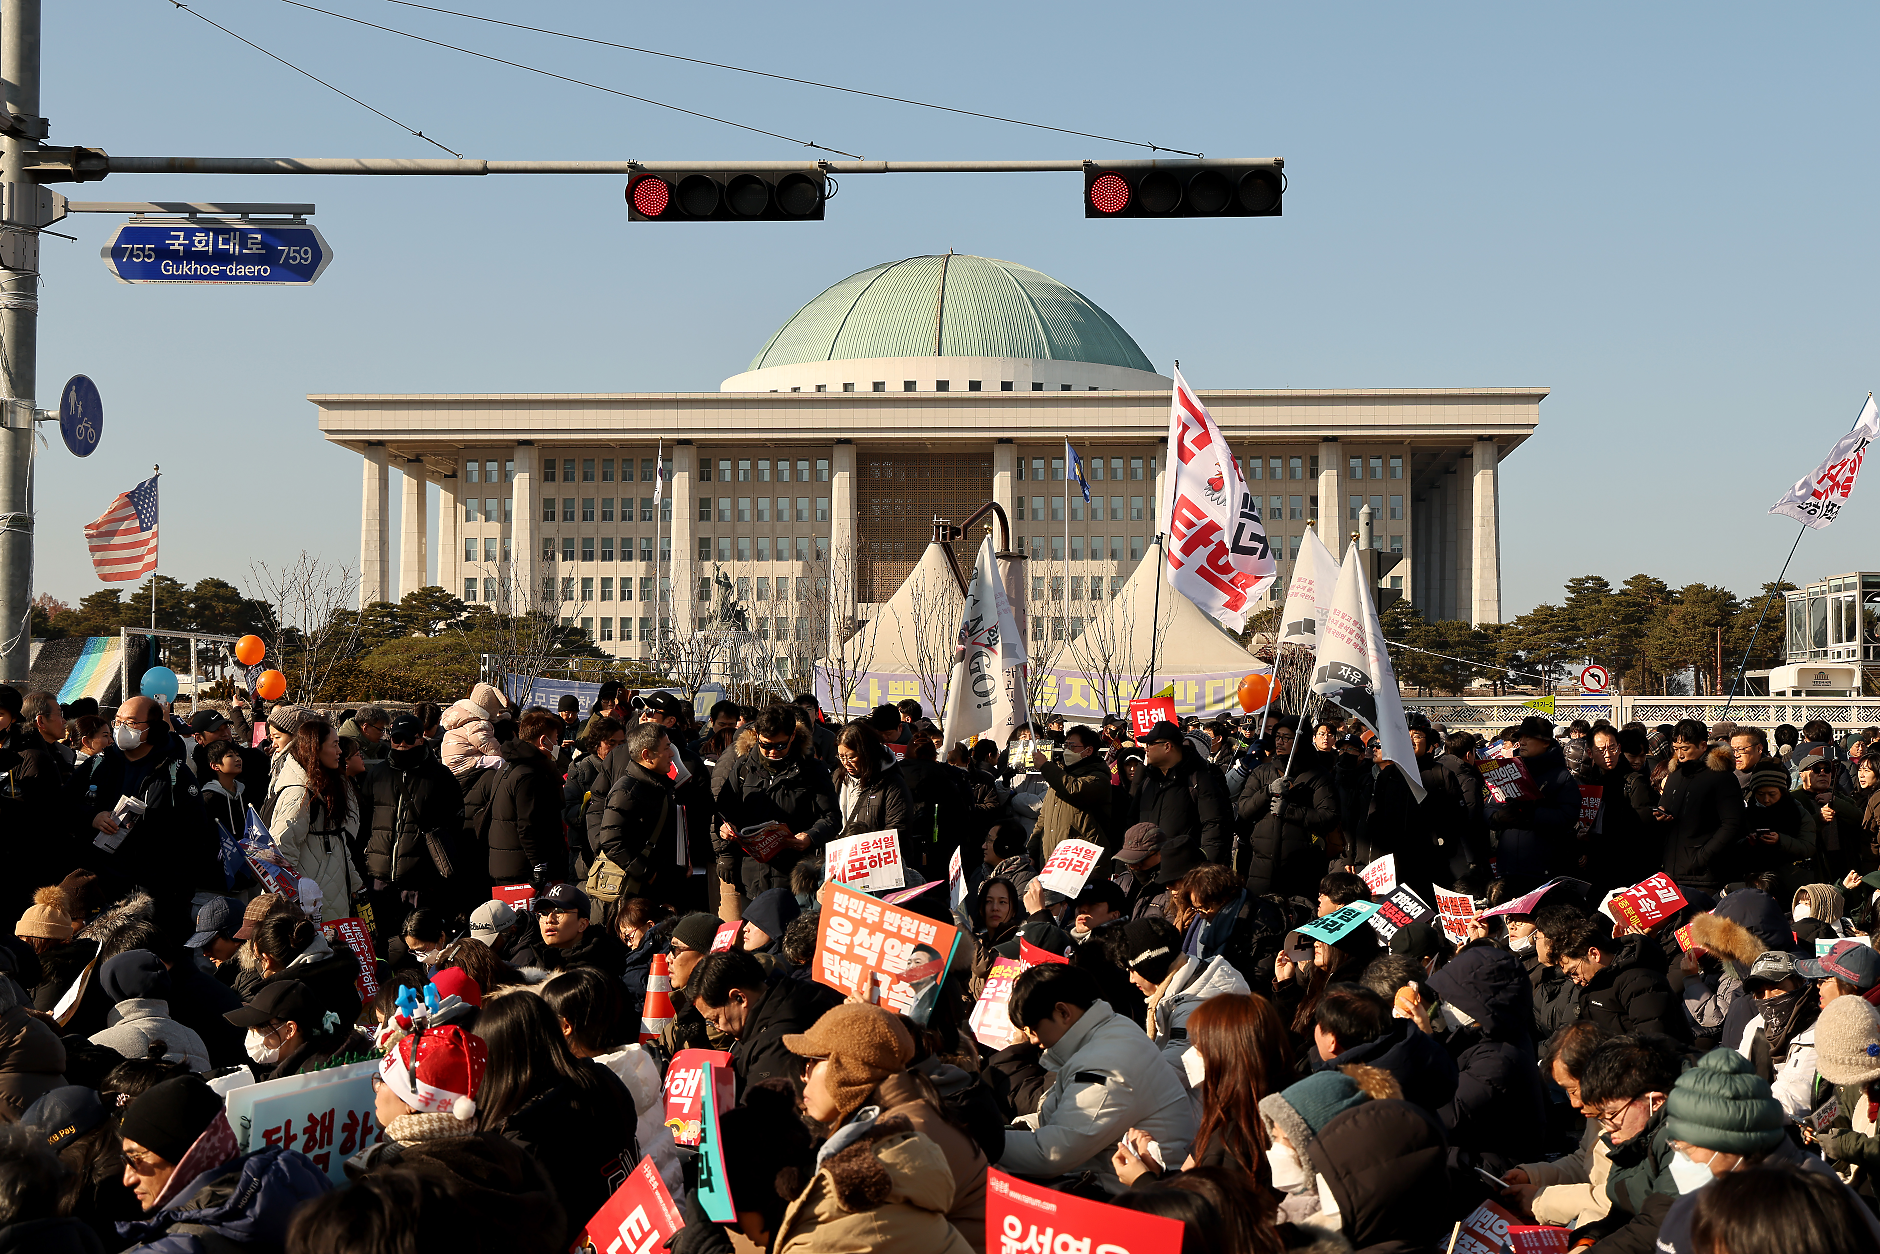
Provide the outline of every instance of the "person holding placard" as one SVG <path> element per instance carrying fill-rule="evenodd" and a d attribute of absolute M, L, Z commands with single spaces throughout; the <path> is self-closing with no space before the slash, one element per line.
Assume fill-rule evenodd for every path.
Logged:
<path fill-rule="evenodd" d="M 769 889 L 788 886 L 791 871 L 803 857 L 840 833 L 841 820 L 829 771 L 810 750 L 809 734 L 800 726 L 795 707 L 774 706 L 759 715 L 749 747 L 714 774 L 716 807 L 720 822 L 714 837 L 715 871 L 721 881 L 736 886 L 748 902 Z"/>
<path fill-rule="evenodd" d="M 1111 789 L 1108 766 L 1102 758 L 1100 737 L 1093 729 L 1077 724 L 1065 733 L 1061 765 L 1042 751 L 1033 751 L 1032 764 L 1047 786 L 1034 834 L 1043 860 L 1048 861 L 1058 844 L 1070 838 L 1105 846 L 1110 838 Z"/>
<path fill-rule="evenodd" d="M 910 835 L 908 828 L 914 808 L 897 760 L 888 750 L 879 734 L 868 724 L 857 722 L 845 727 L 838 738 L 836 783 L 841 821 L 840 836 L 848 836 L 866 832 L 896 830 L 905 851 Z"/>

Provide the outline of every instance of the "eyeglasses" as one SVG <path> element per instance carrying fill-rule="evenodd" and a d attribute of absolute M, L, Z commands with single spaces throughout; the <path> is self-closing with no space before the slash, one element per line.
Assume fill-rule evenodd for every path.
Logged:
<path fill-rule="evenodd" d="M 792 740 L 775 741 L 767 740 L 760 737 L 757 742 L 760 749 L 767 754 L 779 754 L 787 752 L 792 744 Z"/>
<path fill-rule="evenodd" d="M 117 718 L 116 725 L 137 728 L 147 728 L 153 725 L 154 721 L 149 719 L 141 720 L 126 718 Z"/>
<path fill-rule="evenodd" d="M 1636 1097 L 1626 1102 L 1615 1111 L 1610 1113 L 1602 1112 L 1596 1114 L 1596 1118 L 1600 1125 L 1610 1131 L 1616 1131 L 1630 1108 L 1641 1099 Z"/>
<path fill-rule="evenodd" d="M 163 1160 L 150 1156 L 125 1154 L 124 1159 L 126 1163 L 134 1173 L 140 1176 L 152 1176 L 163 1166 Z"/>

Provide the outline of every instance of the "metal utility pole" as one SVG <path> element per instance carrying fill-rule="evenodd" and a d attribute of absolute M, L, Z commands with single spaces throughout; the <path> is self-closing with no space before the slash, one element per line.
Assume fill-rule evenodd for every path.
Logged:
<path fill-rule="evenodd" d="M 30 479 L 35 424 L 38 249 L 38 189 L 24 172 L 29 157 L 46 133 L 40 110 L 41 0 L 7 0 L 0 11 L 0 105 L 4 105 L 4 138 L 0 140 L 0 181 L 6 185 L 5 220 L 0 229 L 0 327 L 0 412 L 5 418 L 0 434 L 0 682 L 24 682 L 29 669 L 33 524 Z M 22 227 L 17 198 L 31 206 L 33 227 Z"/>

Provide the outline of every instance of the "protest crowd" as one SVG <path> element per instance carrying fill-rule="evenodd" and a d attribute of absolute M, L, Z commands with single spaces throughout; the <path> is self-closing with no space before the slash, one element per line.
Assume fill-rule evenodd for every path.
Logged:
<path fill-rule="evenodd" d="M 1584 1249 L 1603 1254 L 1880 1254 L 1880 956 L 1873 947 L 1880 868 L 1880 729 L 1555 724 L 1537 714 L 1489 739 L 1408 718 L 1414 761 L 1385 762 L 1380 739 L 1328 702 L 1296 717 L 1022 726 L 1004 742 L 949 743 L 913 700 L 843 722 L 806 697 L 760 709 L 603 687 L 591 706 L 525 707 L 484 683 L 448 707 L 236 710 L 177 714 L 141 695 L 109 710 L 0 686 L 0 913 L 13 924 L 0 953 L 0 1251 L 348 1254 L 449 1249 L 941 1254 L 1246 1254 Z"/>

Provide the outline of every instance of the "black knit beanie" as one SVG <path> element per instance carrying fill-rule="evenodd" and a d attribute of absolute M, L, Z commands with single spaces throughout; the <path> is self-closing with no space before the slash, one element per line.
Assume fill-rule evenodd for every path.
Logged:
<path fill-rule="evenodd" d="M 179 1163 L 192 1145 L 223 1108 L 223 1099 L 200 1077 L 192 1074 L 174 1077 L 157 1084 L 137 1097 L 129 1106 L 120 1128 L 122 1137 L 135 1142 L 171 1164 Z"/>

